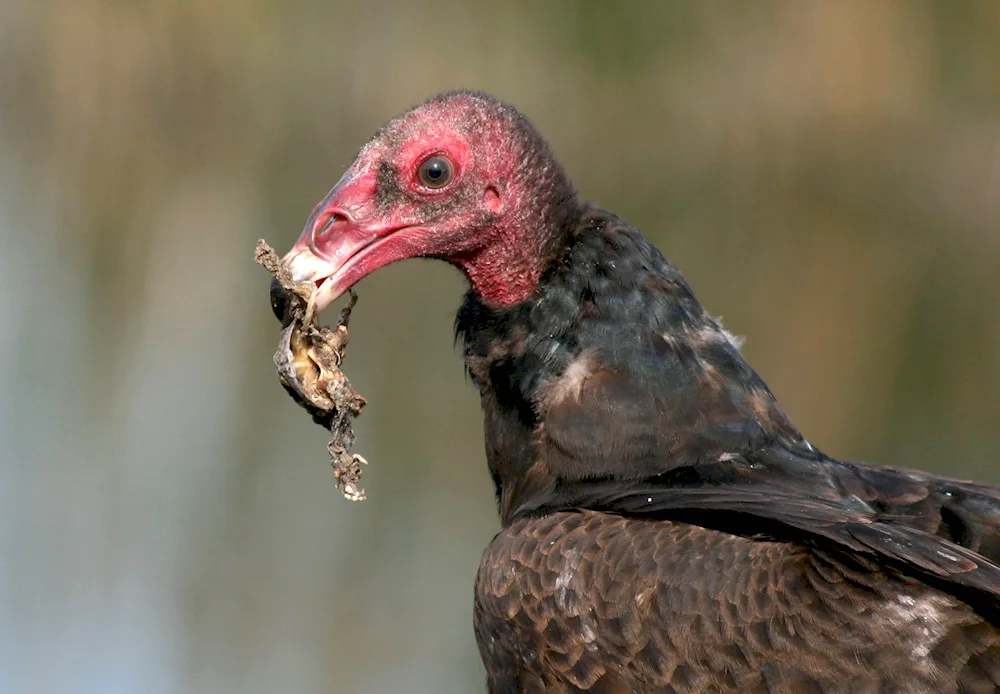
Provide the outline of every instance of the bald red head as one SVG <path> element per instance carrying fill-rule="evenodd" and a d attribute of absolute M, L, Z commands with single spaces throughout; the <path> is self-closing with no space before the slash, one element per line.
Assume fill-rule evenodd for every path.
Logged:
<path fill-rule="evenodd" d="M 439 96 L 386 123 L 369 141 L 335 187 L 313 211 L 298 241 L 284 259 L 295 279 L 318 282 L 317 306 L 320 310 L 369 273 L 392 262 L 412 257 L 437 257 L 458 266 L 469 279 L 474 291 L 488 304 L 509 306 L 533 295 L 568 216 L 577 208 L 572 185 L 540 136 L 516 109 L 482 93 L 456 92 Z"/>

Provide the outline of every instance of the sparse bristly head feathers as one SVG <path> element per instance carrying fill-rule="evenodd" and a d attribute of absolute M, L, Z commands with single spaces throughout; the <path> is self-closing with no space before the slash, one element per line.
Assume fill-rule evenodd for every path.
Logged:
<path fill-rule="evenodd" d="M 388 122 L 376 132 L 329 194 L 313 210 L 300 237 L 284 261 L 296 279 L 318 282 L 317 304 L 320 310 L 366 275 L 390 263 L 410 257 L 437 257 L 460 268 L 484 302 L 501 307 L 523 301 L 534 293 L 567 219 L 579 208 L 574 187 L 540 135 L 516 109 L 483 93 L 460 91 L 439 95 Z"/>

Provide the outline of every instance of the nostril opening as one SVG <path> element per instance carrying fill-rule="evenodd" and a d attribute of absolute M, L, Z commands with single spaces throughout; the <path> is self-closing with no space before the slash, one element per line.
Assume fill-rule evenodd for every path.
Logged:
<path fill-rule="evenodd" d="M 337 212 L 329 213 L 324 217 L 321 217 L 317 220 L 313 237 L 317 240 L 335 233 L 345 226 L 346 226 L 350 219 L 344 214 Z"/>

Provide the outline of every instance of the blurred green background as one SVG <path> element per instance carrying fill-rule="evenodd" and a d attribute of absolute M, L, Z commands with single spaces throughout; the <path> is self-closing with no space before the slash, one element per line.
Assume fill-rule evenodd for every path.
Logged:
<path fill-rule="evenodd" d="M 584 195 L 642 228 L 684 270 L 707 308 L 748 340 L 744 351 L 812 442 L 832 454 L 1000 483 L 1000 2 L 903 1 L 441 3 L 244 0 L 7 0 L 0 10 L 0 691 L 12 693 L 483 692 L 484 680 L 471 627 L 472 585 L 481 551 L 498 528 L 484 459 L 478 396 L 466 381 L 450 328 L 464 283 L 446 264 L 412 261 L 382 270 L 361 284 L 347 371 L 370 404 L 357 426 L 369 501 L 351 505 L 338 495 L 325 456 L 326 437 L 280 390 L 271 363 L 278 330 L 267 304 L 268 276 L 250 260 L 258 236 L 287 251 L 310 212 L 378 124 L 441 89 L 483 88 L 519 106 L 549 138 Z"/>

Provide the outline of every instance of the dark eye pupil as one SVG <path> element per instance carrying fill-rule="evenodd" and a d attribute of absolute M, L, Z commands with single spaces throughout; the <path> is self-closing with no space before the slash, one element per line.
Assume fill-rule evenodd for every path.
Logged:
<path fill-rule="evenodd" d="M 450 180 L 451 174 L 451 166 L 449 162 L 442 157 L 432 157 L 421 164 L 419 171 L 419 176 L 423 184 L 432 188 L 438 188 L 442 187 Z"/>

